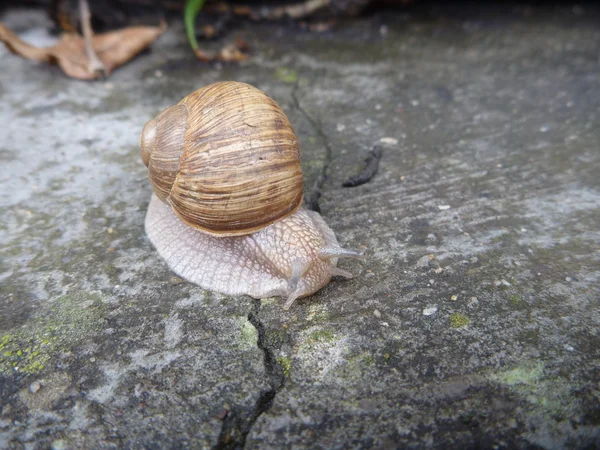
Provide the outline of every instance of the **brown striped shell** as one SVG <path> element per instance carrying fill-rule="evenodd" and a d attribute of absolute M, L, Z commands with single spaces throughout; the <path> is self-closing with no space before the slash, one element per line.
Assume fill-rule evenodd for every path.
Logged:
<path fill-rule="evenodd" d="M 214 235 L 231 236 L 253 233 L 296 211 L 302 202 L 303 184 L 298 144 L 293 128 L 281 108 L 266 94 L 250 85 L 238 82 L 218 82 L 200 89 L 183 98 L 178 104 L 165 110 L 145 125 L 140 140 L 141 154 L 155 193 L 164 202 L 169 204 L 182 221 L 193 227 Z"/>

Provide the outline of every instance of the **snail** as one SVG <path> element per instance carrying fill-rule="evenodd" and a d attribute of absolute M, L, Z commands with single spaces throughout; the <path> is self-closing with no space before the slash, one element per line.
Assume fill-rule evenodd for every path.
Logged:
<path fill-rule="evenodd" d="M 334 275 L 351 278 L 352 274 L 337 267 L 338 257 L 362 257 L 362 253 L 340 247 L 333 232 L 318 213 L 303 208 L 303 178 L 297 137 L 286 115 L 268 95 L 253 86 L 238 82 L 218 82 L 195 91 L 145 124 L 140 141 L 142 159 L 147 168 L 153 191 L 145 222 L 146 235 L 171 269 L 181 277 L 206 289 L 229 295 L 248 295 L 255 298 L 278 296 L 287 298 L 283 308 L 288 309 L 297 298 L 311 295 L 326 285 Z"/>

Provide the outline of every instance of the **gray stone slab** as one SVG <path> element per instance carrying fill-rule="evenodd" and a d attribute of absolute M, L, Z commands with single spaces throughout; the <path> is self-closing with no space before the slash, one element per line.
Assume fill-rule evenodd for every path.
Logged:
<path fill-rule="evenodd" d="M 66 79 L 57 68 L 21 60 L 0 47 L 0 448 L 500 448 L 593 448 L 600 443 L 599 338 L 600 258 L 600 80 L 598 8 L 565 6 L 546 8 L 496 6 L 496 10 L 441 10 L 435 6 L 411 12 L 381 13 L 342 24 L 327 34 L 312 34 L 286 25 L 246 24 L 234 31 L 251 43 L 253 58 L 239 65 L 205 65 L 191 58 L 181 25 L 174 23 L 152 48 L 106 80 L 92 83 Z M 308 189 L 326 174 L 320 205 L 323 215 L 344 246 L 366 249 L 368 260 L 340 263 L 357 277 L 334 282 L 284 312 L 278 299 L 259 301 L 207 292 L 173 276 L 143 234 L 143 219 L 151 191 L 137 148 L 140 129 L 150 117 L 198 87 L 227 78 L 252 83 L 274 97 L 287 112 L 299 135 Z M 44 14 L 9 10 L 0 20 L 38 46 L 51 43 Z M 369 184 L 342 189 L 342 182 L 360 170 L 369 149 L 379 142 L 385 150 L 378 175 Z"/>

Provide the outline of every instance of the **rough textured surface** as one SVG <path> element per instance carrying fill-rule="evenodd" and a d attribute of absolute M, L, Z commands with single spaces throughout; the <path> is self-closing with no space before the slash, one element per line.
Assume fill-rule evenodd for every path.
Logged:
<path fill-rule="evenodd" d="M 174 26 L 146 53 L 104 82 L 90 83 L 67 80 L 58 69 L 21 60 L 0 49 L 0 186 L 0 448 L 9 448 L 281 448 L 593 448 L 599 445 L 600 149 L 599 10 L 568 6 L 541 8 L 508 6 L 445 12 L 435 7 L 404 13 L 387 13 L 357 20 L 322 36 L 279 25 L 247 25 L 238 30 L 255 51 L 250 61 L 240 66 L 207 66 L 192 59 L 180 26 Z M 142 125 L 157 112 L 200 86 L 224 79 L 246 81 L 269 93 L 284 108 L 299 135 L 307 188 L 322 183 L 321 211 L 343 246 L 367 249 L 368 261 L 343 261 L 340 266 L 359 275 L 354 280 L 333 282 L 314 296 L 300 300 L 286 313 L 277 301 L 215 295 L 173 277 L 142 233 L 150 189 L 137 147 Z M 0 19 L 33 43 L 49 43 L 42 14 L 10 11 Z M 381 139 L 385 148 L 379 173 L 371 182 L 353 189 L 340 188 L 343 181 L 360 170 L 367 151 Z"/>

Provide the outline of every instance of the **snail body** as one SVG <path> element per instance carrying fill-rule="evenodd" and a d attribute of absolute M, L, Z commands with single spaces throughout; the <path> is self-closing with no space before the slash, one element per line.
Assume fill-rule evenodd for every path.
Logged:
<path fill-rule="evenodd" d="M 302 208 L 303 184 L 297 138 L 286 116 L 276 103 L 261 91 L 247 84 L 234 82 L 221 82 L 207 86 L 187 96 L 175 106 L 168 108 L 145 125 L 140 142 L 143 160 L 147 167 L 153 191 L 145 222 L 146 234 L 172 270 L 183 278 L 204 288 L 230 295 L 246 294 L 256 298 L 279 296 L 288 298 L 283 308 L 289 308 L 295 299 L 312 294 L 327 284 L 334 275 L 350 278 L 350 273 L 336 267 L 338 257 L 361 257 L 358 252 L 341 248 L 331 230 L 319 214 Z"/>

